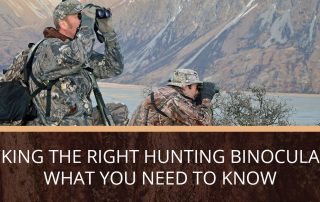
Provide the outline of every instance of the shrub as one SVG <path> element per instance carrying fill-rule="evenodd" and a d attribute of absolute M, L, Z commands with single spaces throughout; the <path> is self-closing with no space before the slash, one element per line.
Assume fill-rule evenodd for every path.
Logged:
<path fill-rule="evenodd" d="M 280 100 L 273 97 L 266 96 L 266 89 L 262 87 L 254 87 L 249 89 L 249 92 L 243 92 L 239 91 L 233 92 L 227 92 L 224 94 L 218 94 L 215 98 L 213 106 L 214 125 L 242 126 L 269 126 L 273 125 L 280 126 L 291 125 L 289 118 L 292 114 L 294 110 L 284 100 Z"/>

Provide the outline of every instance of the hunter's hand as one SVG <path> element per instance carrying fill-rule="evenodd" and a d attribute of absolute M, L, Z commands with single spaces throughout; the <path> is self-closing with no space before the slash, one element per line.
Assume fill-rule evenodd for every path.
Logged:
<path fill-rule="evenodd" d="M 103 33 L 113 32 L 112 23 L 112 14 L 110 9 L 108 8 L 97 8 L 96 13 L 96 24 L 100 32 Z"/>
<path fill-rule="evenodd" d="M 81 26 L 79 27 L 87 27 L 93 30 L 94 30 L 95 18 L 96 5 L 95 7 L 93 4 L 89 4 L 84 7 L 84 8 L 81 12 Z"/>
<path fill-rule="evenodd" d="M 105 18 L 103 19 L 96 19 L 97 26 L 100 32 L 103 33 L 113 32 L 112 21 L 112 19 L 110 18 Z"/>
<path fill-rule="evenodd" d="M 99 8 L 99 7 L 93 4 L 88 4 L 82 9 L 81 14 L 84 15 L 85 15 L 93 20 L 93 22 L 95 21 L 96 17 L 96 9 Z"/>

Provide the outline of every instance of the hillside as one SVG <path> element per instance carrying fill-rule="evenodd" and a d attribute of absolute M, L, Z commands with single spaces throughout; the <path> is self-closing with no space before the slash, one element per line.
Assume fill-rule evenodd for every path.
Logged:
<path fill-rule="evenodd" d="M 222 89 L 244 89 L 253 85 L 264 85 L 270 92 L 320 93 L 320 71 L 319 50 L 320 46 L 319 33 L 319 10 L 320 0 L 310 0 L 306 1 L 298 0 L 244 0 L 234 1 L 200 0 L 196 1 L 184 0 L 121 0 L 107 1 L 97 0 L 93 2 L 113 9 L 113 23 L 120 37 L 122 50 L 125 58 L 125 71 L 120 77 L 110 80 L 117 82 L 150 85 L 157 85 L 165 83 L 172 71 L 176 68 L 186 67 L 195 69 L 200 72 L 201 77 L 219 83 Z M 1 13 L 6 12 L 0 17 L 1 32 L 0 64 L 4 65 L 9 63 L 13 55 L 25 46 L 26 42 L 40 40 L 42 28 L 47 25 L 51 25 L 51 11 L 58 1 L 52 0 L 41 4 L 37 1 L 14 0 L 9 2 L 1 2 Z M 18 10 L 17 5 L 22 6 L 23 2 L 28 10 Z"/>

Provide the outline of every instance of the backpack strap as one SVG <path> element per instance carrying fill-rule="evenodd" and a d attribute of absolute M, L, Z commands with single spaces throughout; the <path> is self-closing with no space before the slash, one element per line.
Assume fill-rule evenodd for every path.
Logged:
<path fill-rule="evenodd" d="M 150 96 L 151 98 L 151 103 L 157 112 L 162 115 L 166 117 L 168 117 L 168 115 L 167 115 L 156 106 L 154 95 L 154 92 L 151 92 Z"/>
<path fill-rule="evenodd" d="M 28 84 L 28 80 L 29 80 L 30 73 L 32 73 L 32 65 L 35 53 L 38 47 L 45 39 L 41 39 L 43 40 L 40 40 L 37 44 L 33 45 L 28 55 L 27 60 L 24 65 L 23 69 L 24 75 L 24 81 L 27 85 Z"/>
<path fill-rule="evenodd" d="M 51 104 L 51 91 L 52 87 L 58 80 L 59 79 L 52 80 L 51 79 L 47 85 L 46 85 L 38 81 L 34 75 L 32 71 L 32 65 L 35 53 L 38 47 L 45 39 L 42 39 L 36 44 L 31 49 L 26 62 L 24 66 L 24 79 L 26 84 L 29 84 L 28 79 L 29 81 L 29 75 L 37 87 L 37 89 L 33 92 L 31 93 L 31 97 L 33 98 L 39 93 L 43 90 L 47 90 L 46 105 L 46 117 L 48 117 L 50 116 Z"/>

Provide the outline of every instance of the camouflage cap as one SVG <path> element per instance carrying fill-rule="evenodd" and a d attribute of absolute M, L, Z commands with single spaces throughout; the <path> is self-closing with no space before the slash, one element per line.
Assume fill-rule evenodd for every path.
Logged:
<path fill-rule="evenodd" d="M 199 77 L 197 72 L 193 70 L 189 69 L 177 69 L 173 74 L 167 85 L 182 87 L 193 84 L 202 84 L 203 82 L 199 80 Z"/>
<path fill-rule="evenodd" d="M 81 12 L 81 11 L 85 6 L 86 5 L 81 3 L 77 0 L 67 0 L 58 4 L 58 5 L 55 9 L 53 13 L 53 21 L 56 26 L 59 20 L 63 20 L 67 15 L 77 14 L 77 13 Z"/>

